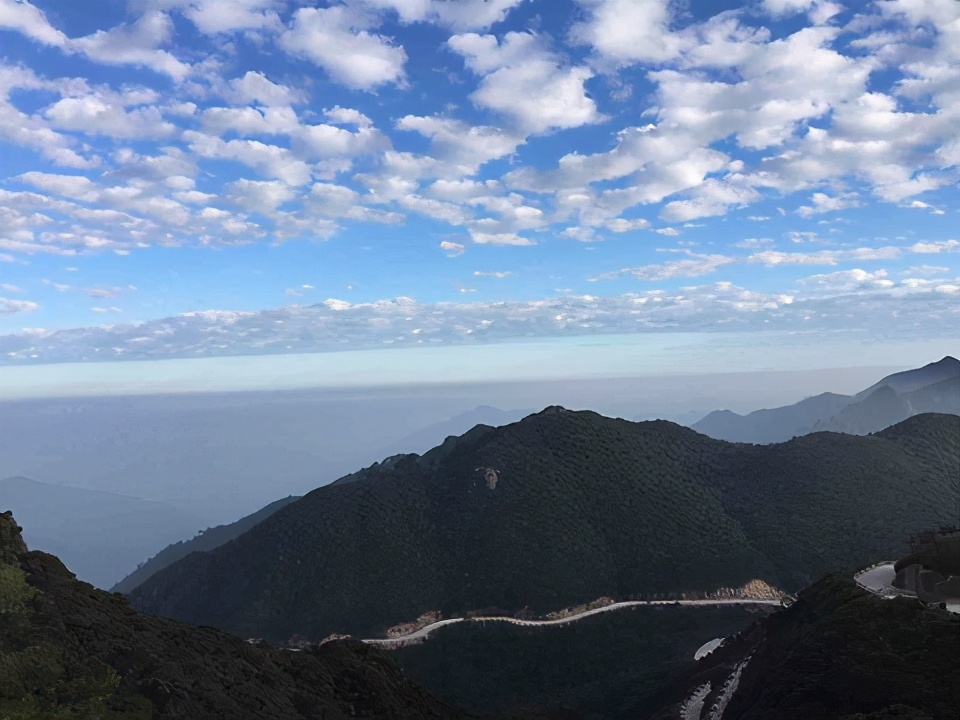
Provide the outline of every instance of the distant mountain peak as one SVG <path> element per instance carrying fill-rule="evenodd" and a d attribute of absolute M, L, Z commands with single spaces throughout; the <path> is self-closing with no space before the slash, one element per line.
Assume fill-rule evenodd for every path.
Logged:
<path fill-rule="evenodd" d="M 890 374 L 859 393 L 850 396 L 827 392 L 808 397 L 788 406 L 757 410 L 742 416 L 725 410 L 711 412 L 690 426 L 694 430 L 714 438 L 730 441 L 763 444 L 779 442 L 818 431 L 829 431 L 853 434 L 868 434 L 883 429 L 914 414 L 927 413 L 960 413 L 960 392 L 957 383 L 960 378 L 960 360 L 948 355 L 939 360 L 917 368 Z"/>
<path fill-rule="evenodd" d="M 535 414 L 539 415 L 547 415 L 572 412 L 571 411 L 559 405 L 552 405 L 548 406 L 538 413 Z"/>

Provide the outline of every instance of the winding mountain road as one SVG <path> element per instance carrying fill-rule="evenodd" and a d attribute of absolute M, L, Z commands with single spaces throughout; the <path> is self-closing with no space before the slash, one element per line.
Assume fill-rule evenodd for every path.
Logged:
<path fill-rule="evenodd" d="M 502 622 L 521 626 L 536 627 L 552 627 L 570 624 L 598 614 L 634 607 L 642 607 L 672 605 L 700 606 L 737 605 L 758 605 L 781 606 L 781 601 L 743 598 L 729 598 L 725 599 L 628 601 L 612 603 L 608 605 L 583 611 L 566 617 L 544 620 L 523 620 L 506 616 L 500 616 L 444 619 L 430 624 L 413 632 L 397 637 L 363 639 L 365 643 L 388 649 L 421 642 L 439 628 L 456 623 L 467 622 L 487 623 L 492 622 Z"/>

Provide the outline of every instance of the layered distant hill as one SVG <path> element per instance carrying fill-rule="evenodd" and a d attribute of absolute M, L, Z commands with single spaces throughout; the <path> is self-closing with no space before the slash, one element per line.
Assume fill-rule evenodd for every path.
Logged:
<path fill-rule="evenodd" d="M 718 439 L 736 442 L 763 443 L 780 442 L 815 431 L 830 431 L 861 435 L 876 432 L 915 415 L 925 413 L 947 413 L 960 415 L 960 360 L 949 356 L 918 369 L 895 373 L 853 396 L 826 393 L 808 398 L 789 406 L 758 410 L 743 416 L 726 410 L 712 412 L 691 426 L 696 431 Z"/>
<path fill-rule="evenodd" d="M 849 577 L 829 576 L 801 593 L 794 606 L 768 617 L 711 653 L 688 673 L 675 700 L 654 716 L 656 720 L 706 720 L 722 716 L 724 720 L 781 720 L 785 718 L 835 718 L 839 720 L 954 720 L 960 716 L 960 617 L 938 608 L 930 608 L 911 598 L 881 599 L 859 588 Z"/>
<path fill-rule="evenodd" d="M 482 405 L 473 409 L 429 425 L 381 449 L 381 456 L 386 457 L 406 453 L 423 453 L 439 444 L 448 437 L 462 435 L 479 424 L 495 427 L 518 421 L 533 411 L 529 410 L 503 410 L 490 406 Z"/>
<path fill-rule="evenodd" d="M 127 593 L 145 581 L 158 571 L 193 552 L 205 552 L 216 548 L 237 537 L 278 510 L 299 498 L 294 495 L 269 504 L 260 510 L 233 523 L 210 528 L 198 534 L 192 539 L 171 544 L 142 564 L 135 570 L 111 588 L 111 592 Z"/>
<path fill-rule="evenodd" d="M 334 641 L 300 653 L 280 652 L 246 642 L 211 628 L 193 628 L 168 619 L 137 615 L 120 595 L 99 591 L 77 580 L 55 556 L 27 549 L 11 514 L 0 514 L 0 718 L 99 718 L 103 720 L 159 720 L 185 718 L 344 720 L 351 717 L 455 720 L 466 716 L 432 697 L 406 677 L 385 653 L 355 641 Z"/>
<path fill-rule="evenodd" d="M 831 571 L 862 566 L 900 553 L 902 539 L 934 522 L 953 522 L 960 495 L 960 416 L 923 414 L 869 438 L 821 432 L 770 447 L 729 444 L 664 421 L 637 423 L 554 407 L 502 428 L 479 427 L 424 454 L 393 457 L 291 503 L 233 541 L 211 552 L 192 554 L 159 572 L 129 594 L 136 608 L 241 634 L 284 640 L 296 632 L 315 639 L 337 631 L 369 636 L 435 609 L 449 616 L 486 608 L 540 614 L 606 596 L 617 598 L 712 590 L 758 579 L 792 592 Z"/>
<path fill-rule="evenodd" d="M 102 588 L 108 588 L 144 559 L 166 545 L 196 532 L 200 523 L 197 519 L 170 505 L 124 495 L 40 482 L 22 477 L 13 477 L 0 480 L 0 503 L 14 511 L 27 528 L 27 539 L 32 546 L 60 556 L 71 566 L 80 578 Z"/>

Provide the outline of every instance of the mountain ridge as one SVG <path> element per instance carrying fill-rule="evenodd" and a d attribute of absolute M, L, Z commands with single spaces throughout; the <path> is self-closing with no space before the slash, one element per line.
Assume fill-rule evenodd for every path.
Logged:
<path fill-rule="evenodd" d="M 950 355 L 921 367 L 891 374 L 855 395 L 843 395 L 829 392 L 806 398 L 791 405 L 757 410 L 743 415 L 727 410 L 715 410 L 689 426 L 693 429 L 715 438 L 735 442 L 762 444 L 785 441 L 791 438 L 822 430 L 860 434 L 870 434 L 903 420 L 911 415 L 929 412 L 940 412 L 960 415 L 960 361 Z"/>
<path fill-rule="evenodd" d="M 761 579 L 790 592 L 829 570 L 873 561 L 898 550 L 878 527 L 894 528 L 893 537 L 905 537 L 933 517 L 946 517 L 945 498 L 960 498 L 960 461 L 957 446 L 960 418 L 945 415 L 922 418 L 912 425 L 935 428 L 939 455 L 925 448 L 910 426 L 885 438 L 818 433 L 773 447 L 727 444 L 666 421 L 635 422 L 552 408 L 515 423 L 448 442 L 422 456 L 405 455 L 355 473 L 352 480 L 318 488 L 219 549 L 183 559 L 154 576 L 129 595 L 138 609 L 281 640 L 296 632 L 318 638 L 335 631 L 370 636 L 434 610 L 450 616 L 488 607 L 514 612 L 526 607 L 537 615 L 607 596 L 626 599 L 633 595 L 706 590 Z M 799 503 L 820 508 L 821 519 L 808 519 L 795 511 Z M 834 548 L 823 548 L 823 536 L 833 537 Z"/>
<path fill-rule="evenodd" d="M 289 503 L 299 499 L 297 495 L 272 502 L 260 510 L 231 523 L 210 528 L 187 540 L 172 543 L 155 555 L 144 562 L 112 587 L 111 592 L 127 593 L 146 580 L 161 569 L 193 552 L 205 552 L 216 548 L 230 541 Z"/>

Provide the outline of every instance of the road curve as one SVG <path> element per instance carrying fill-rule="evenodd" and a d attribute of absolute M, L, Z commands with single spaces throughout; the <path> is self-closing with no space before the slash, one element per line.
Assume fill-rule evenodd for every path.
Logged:
<path fill-rule="evenodd" d="M 506 616 L 459 618 L 451 618 L 438 621 L 405 635 L 396 637 L 363 639 L 365 643 L 388 649 L 421 642 L 440 627 L 462 622 L 502 622 L 521 626 L 540 627 L 567 625 L 597 614 L 633 607 L 640 607 L 674 605 L 698 606 L 739 605 L 762 605 L 781 606 L 781 601 L 741 598 L 708 600 L 674 600 L 628 601 L 618 602 L 584 611 L 567 617 L 545 620 L 523 620 Z"/>

